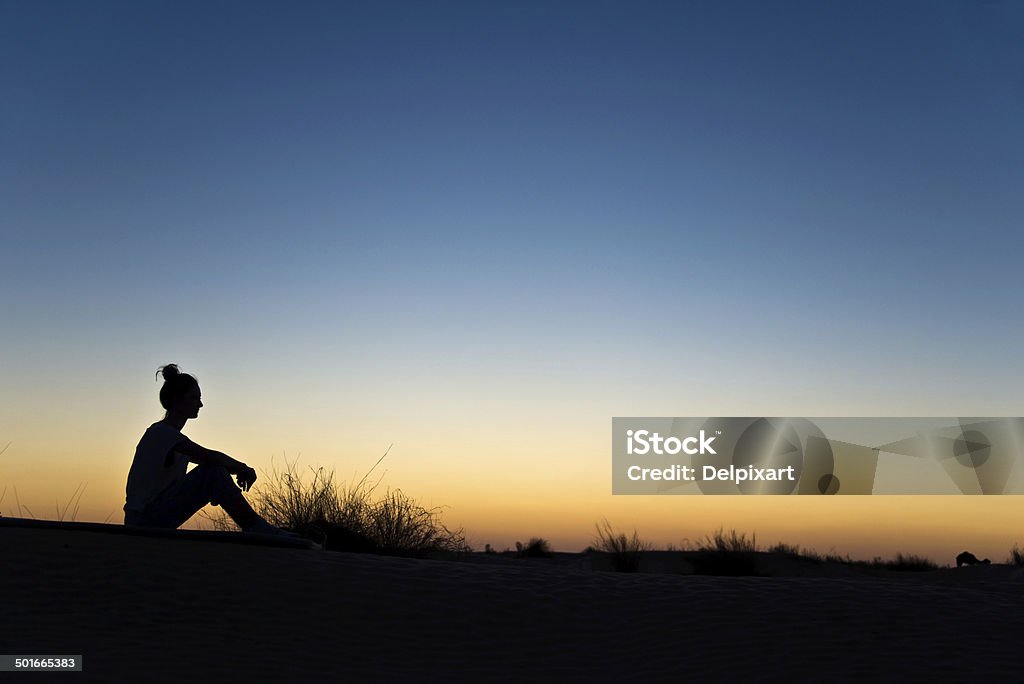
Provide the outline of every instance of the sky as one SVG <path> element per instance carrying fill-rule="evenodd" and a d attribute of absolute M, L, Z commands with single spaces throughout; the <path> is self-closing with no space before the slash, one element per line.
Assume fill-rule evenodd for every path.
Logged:
<path fill-rule="evenodd" d="M 384 482 L 436 507 L 479 548 L 543 535 L 560 551 L 585 547 L 601 517 L 663 545 L 700 537 L 720 527 L 864 557 L 904 551 L 953 556 L 966 544 L 997 555 L 1021 539 L 1024 503 L 1019 497 L 612 497 L 610 421 L 613 416 L 1021 416 L 1020 221 L 1024 175 L 1024 5 L 1008 2 L 374 2 L 0 2 L 0 449 L 0 514 L 51 518 L 84 485 L 77 520 L 119 521 L 134 447 L 148 425 L 162 417 L 155 369 L 171 362 L 199 378 L 206 408 L 183 432 L 262 471 L 288 460 L 358 479 L 393 444 L 378 470 Z"/>

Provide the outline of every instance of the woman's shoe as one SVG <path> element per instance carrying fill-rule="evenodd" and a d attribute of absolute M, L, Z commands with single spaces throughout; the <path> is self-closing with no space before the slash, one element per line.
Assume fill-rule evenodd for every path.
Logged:
<path fill-rule="evenodd" d="M 288 538 L 301 539 L 301 535 L 294 533 L 272 525 L 264 521 L 263 521 L 243 530 L 245 533 L 249 533 L 279 536 Z"/>

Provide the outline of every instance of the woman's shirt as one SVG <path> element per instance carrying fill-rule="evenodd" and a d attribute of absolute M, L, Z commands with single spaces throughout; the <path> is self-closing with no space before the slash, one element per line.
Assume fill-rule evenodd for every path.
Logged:
<path fill-rule="evenodd" d="M 182 454 L 174 450 L 175 446 L 186 438 L 177 428 L 161 421 L 151 425 L 144 434 L 137 446 L 134 458 L 127 478 L 125 511 L 131 510 L 140 512 L 165 489 L 181 478 L 185 476 L 188 459 Z"/>

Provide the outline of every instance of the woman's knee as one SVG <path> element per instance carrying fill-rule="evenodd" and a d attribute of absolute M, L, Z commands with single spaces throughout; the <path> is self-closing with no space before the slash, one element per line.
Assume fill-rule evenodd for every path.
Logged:
<path fill-rule="evenodd" d="M 206 489 L 210 497 L 210 503 L 218 506 L 225 497 L 238 496 L 240 490 L 236 486 L 227 470 L 222 466 L 206 464 L 200 464 L 195 470 L 203 469 L 202 474 L 207 483 Z"/>
<path fill-rule="evenodd" d="M 225 467 L 211 464 L 201 464 L 196 466 L 193 472 L 197 472 L 205 478 L 211 480 L 225 480 L 230 481 L 230 475 Z"/>

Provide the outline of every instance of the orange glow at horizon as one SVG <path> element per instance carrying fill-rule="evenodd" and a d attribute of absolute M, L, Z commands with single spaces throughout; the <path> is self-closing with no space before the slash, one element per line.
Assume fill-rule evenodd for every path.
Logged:
<path fill-rule="evenodd" d="M 487 460 L 465 452 L 428 458 L 425 450 L 394 449 L 368 479 L 380 482 L 379 489 L 399 488 L 427 507 L 439 507 L 442 521 L 451 528 L 462 528 L 476 551 L 488 544 L 500 550 L 533 537 L 544 537 L 557 551 L 577 552 L 593 542 L 596 523 L 606 518 L 618 532 L 638 530 L 641 538 L 660 548 L 690 544 L 721 528 L 755 535 L 761 548 L 783 542 L 822 552 L 834 552 L 855 558 L 890 557 L 899 552 L 925 555 L 943 564 L 965 549 L 1001 562 L 1020 538 L 1019 532 L 1024 526 L 1024 498 L 1017 496 L 883 496 L 820 497 L 720 496 L 611 496 L 607 456 L 601 453 L 588 468 L 585 458 L 565 458 L 560 470 L 550 465 L 558 448 L 537 460 L 515 458 L 521 443 L 492 448 Z M 118 457 L 76 449 L 57 439 L 34 449 L 11 447 L 1 456 L 4 476 L 0 514 L 17 517 L 20 503 L 22 516 L 55 520 L 63 510 L 68 521 L 77 502 L 77 521 L 121 523 L 123 519 L 124 482 L 136 435 L 124 433 L 118 437 Z M 310 465 L 334 469 L 336 482 L 356 482 L 383 453 L 383 449 L 355 465 L 353 459 L 317 460 L 306 455 L 291 454 L 250 460 L 267 479 L 272 465 L 281 472 L 286 460 L 295 463 L 297 471 L 308 478 Z M 185 527 L 208 528 L 210 523 L 195 515 Z M 71 497 L 80 484 L 84 489 L 76 500 Z M 502 463 L 516 463 L 516 467 L 498 467 Z"/>

